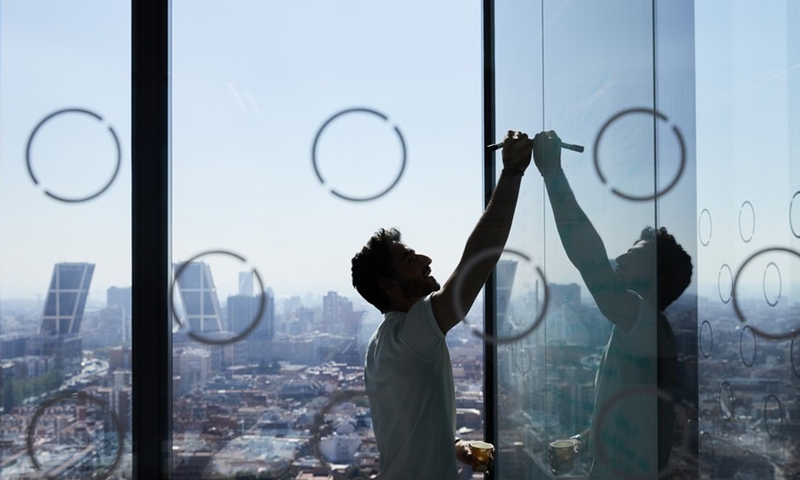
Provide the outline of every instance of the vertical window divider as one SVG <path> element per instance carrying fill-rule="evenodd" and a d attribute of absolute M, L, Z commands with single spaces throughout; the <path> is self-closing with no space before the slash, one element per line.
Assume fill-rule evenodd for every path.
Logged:
<path fill-rule="evenodd" d="M 483 0 L 483 87 L 484 145 L 495 144 L 495 81 L 494 0 Z M 499 450 L 497 418 L 497 387 L 496 368 L 497 348 L 495 344 L 484 341 L 484 438 Z M 493 270 L 484 287 L 484 333 L 493 337 L 496 333 L 496 271 Z M 483 174 L 484 206 L 488 206 L 494 188 L 496 175 L 495 152 L 484 148 L 484 157 Z M 487 474 L 487 480 L 495 480 L 495 468 Z"/>
<path fill-rule="evenodd" d="M 169 228 L 170 197 L 169 118 L 169 66 L 170 45 L 169 36 L 170 0 L 131 0 L 131 50 L 132 94 L 131 98 L 132 170 L 132 348 L 133 420 L 132 425 L 133 479 L 171 478 L 172 393 L 171 356 L 171 324 L 169 316 L 170 249 Z"/>
<path fill-rule="evenodd" d="M 658 39 L 657 25 L 657 0 L 651 0 L 651 7 L 652 65 L 653 99 L 652 97 L 653 110 L 659 111 L 658 98 L 658 47 L 657 43 Z M 654 194 L 659 191 L 659 155 L 658 118 L 653 114 L 653 164 L 654 168 L 653 185 L 653 190 Z M 656 229 L 660 226 L 659 213 L 660 198 L 656 197 L 653 202 L 654 212 L 654 225 Z"/>

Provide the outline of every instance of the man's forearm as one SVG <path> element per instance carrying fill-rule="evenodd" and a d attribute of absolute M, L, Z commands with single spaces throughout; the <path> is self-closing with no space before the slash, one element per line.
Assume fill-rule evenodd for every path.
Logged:
<path fill-rule="evenodd" d="M 610 321 L 625 331 L 629 331 L 638 314 L 639 308 L 638 297 L 630 293 L 612 269 L 602 239 L 577 202 L 563 171 L 545 174 L 545 181 L 552 206 L 557 227 L 564 248 L 570 260 L 578 270 L 586 286 L 603 315 Z"/>
<path fill-rule="evenodd" d="M 544 177 L 545 184 L 552 208 L 559 235 L 568 257 L 575 267 L 583 274 L 590 272 L 597 267 L 598 262 L 608 263 L 608 258 L 603 241 L 587 216 L 578 203 L 566 177 L 561 169 L 555 172 L 548 172 Z"/>
<path fill-rule="evenodd" d="M 464 258 L 473 257 L 485 250 L 504 246 L 508 238 L 517 204 L 522 175 L 512 170 L 501 173 L 490 201 L 467 241 L 464 252 Z"/>
<path fill-rule="evenodd" d="M 522 175 L 512 170 L 501 173 L 498 182 L 487 207 L 467 240 L 460 265 L 473 261 L 470 265 L 470 270 L 463 280 L 464 284 L 463 299 L 469 301 L 469 305 L 461 305 L 466 311 L 473 302 L 468 299 L 473 299 L 477 296 L 500 257 L 502 250 L 508 239 L 518 199 Z"/>
<path fill-rule="evenodd" d="M 433 294 L 431 304 L 435 318 L 441 329 L 445 333 L 463 319 L 464 315 L 468 312 L 500 257 L 509 235 L 521 184 L 521 178 L 531 161 L 532 141 L 522 132 L 509 131 L 504 140 L 503 151 L 503 169 L 489 203 L 467 239 L 460 261 L 455 270 L 439 291 Z"/>

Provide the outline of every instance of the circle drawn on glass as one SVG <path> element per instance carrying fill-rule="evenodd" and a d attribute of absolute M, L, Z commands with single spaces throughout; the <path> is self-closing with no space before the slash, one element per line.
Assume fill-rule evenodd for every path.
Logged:
<path fill-rule="evenodd" d="M 318 143 L 323 132 L 330 123 L 344 115 L 352 113 L 366 113 L 374 115 L 387 122 L 389 121 L 388 116 L 376 110 L 360 107 L 343 110 L 335 114 L 326 120 L 319 129 L 314 139 L 312 146 L 312 164 L 316 175 L 321 184 L 325 185 L 325 181 L 322 176 L 318 167 L 317 150 Z M 374 200 L 386 194 L 396 186 L 404 173 L 407 161 L 407 152 L 405 140 L 399 128 L 395 125 L 391 126 L 396 133 L 402 148 L 402 162 L 400 170 L 397 176 L 387 188 L 380 192 L 374 195 L 365 197 L 354 197 L 340 192 L 333 188 L 329 189 L 332 194 L 342 199 L 355 202 L 364 202 Z"/>
<path fill-rule="evenodd" d="M 750 201 L 745 201 L 740 208 L 739 217 L 739 231 L 741 239 L 746 243 L 749 243 L 752 239 L 754 235 L 756 226 L 755 213 L 753 205 Z M 752 228 L 750 233 L 748 237 L 746 238 L 742 230 L 742 213 L 746 207 L 744 206 L 749 206 L 750 212 L 751 212 L 750 216 L 752 217 Z"/>
<path fill-rule="evenodd" d="M 775 307 L 778 303 L 780 299 L 782 291 L 782 277 L 780 271 L 778 267 L 773 261 L 767 264 L 764 272 L 762 282 L 764 298 L 767 304 L 771 307 Z M 768 299 L 766 282 L 767 278 L 767 271 L 771 265 L 773 266 L 778 276 L 778 293 L 776 299 L 772 303 L 769 298 Z"/>
<path fill-rule="evenodd" d="M 719 297 L 722 302 L 726 304 L 730 302 L 731 300 L 733 289 L 733 277 L 731 269 L 729 265 L 724 263 L 720 268 L 718 275 L 718 291 Z M 727 291 L 724 297 L 722 289 L 722 276 L 723 270 L 727 270 L 729 282 L 731 286 L 729 291 Z"/>
<path fill-rule="evenodd" d="M 790 227 L 793 234 L 796 238 L 800 238 L 800 225 L 795 229 L 795 224 L 794 209 L 793 211 L 795 199 L 800 195 L 800 190 L 795 192 L 790 203 L 789 213 L 789 217 Z M 797 220 L 800 221 L 800 218 Z M 797 216 L 800 217 L 800 215 Z"/>
<path fill-rule="evenodd" d="M 311 434 L 309 443 L 314 455 L 321 463 L 324 467 L 328 467 L 329 463 L 325 458 L 319 447 L 323 434 L 323 428 L 325 424 L 325 417 L 336 405 L 353 399 L 359 397 L 368 397 L 367 390 L 342 390 L 332 394 L 328 400 L 313 417 L 313 424 L 310 432 Z"/>
<path fill-rule="evenodd" d="M 732 420 L 734 411 L 734 397 L 730 383 L 726 381 L 721 382 L 718 394 L 718 402 L 720 410 L 720 413 L 723 419 L 728 422 Z M 727 396 L 723 395 L 723 389 L 727 389 Z"/>
<path fill-rule="evenodd" d="M 188 337 L 200 343 L 217 346 L 232 344 L 237 342 L 245 338 L 256 329 L 261 320 L 266 307 L 266 294 L 262 278 L 257 269 L 253 267 L 253 273 L 260 287 L 259 304 L 255 317 L 246 329 L 239 333 L 229 338 L 219 339 L 209 338 L 198 334 L 190 330 L 186 333 Z M 185 269 L 192 263 L 204 256 L 218 254 L 231 256 L 239 260 L 243 263 L 247 262 L 244 257 L 236 253 L 226 250 L 209 250 L 198 254 L 183 262 L 176 272 L 170 285 L 169 300 L 171 312 L 176 323 L 181 327 L 183 326 L 175 307 L 174 297 L 175 287 L 178 279 Z"/>
<path fill-rule="evenodd" d="M 795 375 L 800 379 L 800 371 L 798 371 L 798 366 L 795 360 L 794 350 L 795 352 L 795 346 L 798 342 L 797 341 L 800 337 L 796 336 L 791 340 L 790 351 L 790 358 L 792 369 Z"/>
<path fill-rule="evenodd" d="M 783 410 L 779 399 L 774 393 L 767 396 L 763 409 L 763 414 L 766 431 L 771 438 L 776 439 L 780 437 L 783 425 Z M 774 426 L 770 428 L 771 423 L 768 417 L 768 405 L 771 399 L 775 401 L 773 403 L 777 405 L 777 411 L 779 416 L 779 420 L 777 432 L 773 433 Z M 775 408 L 770 408 L 769 411 L 775 411 Z"/>
<path fill-rule="evenodd" d="M 531 325 L 516 334 L 505 337 L 498 337 L 479 332 L 476 328 L 472 328 L 472 334 L 487 343 L 492 344 L 506 344 L 515 342 L 531 334 L 541 323 L 544 319 L 549 305 L 550 297 L 549 286 L 542 270 L 538 266 L 536 270 L 544 286 L 544 295 L 541 310 Z M 461 321 L 468 325 L 466 318 L 467 313 L 460 308 L 461 298 L 461 291 L 465 275 L 465 272 L 469 272 L 476 264 L 485 258 L 500 253 L 509 253 L 522 257 L 526 262 L 530 262 L 530 257 L 523 253 L 512 249 L 494 248 L 490 248 L 480 252 L 468 260 L 462 269 L 462 275 L 457 276 L 453 286 L 454 290 L 453 300 L 455 313 L 462 319 Z"/>
<path fill-rule="evenodd" d="M 59 402 L 73 398 L 94 404 L 106 410 L 111 420 L 112 428 L 116 432 L 117 446 L 117 451 L 114 459 L 108 467 L 106 472 L 92 477 L 98 480 L 106 480 L 120 464 L 124 447 L 124 432 L 121 427 L 116 413 L 113 409 L 109 408 L 106 402 L 83 391 L 67 390 L 43 401 L 36 409 L 26 429 L 26 450 L 34 469 L 38 471 L 41 467 L 36 454 L 34 446 L 34 439 L 37 426 L 40 417 L 45 413 L 47 409 Z"/>
<path fill-rule="evenodd" d="M 670 394 L 653 386 L 632 386 L 624 389 L 609 399 L 601 409 L 594 426 L 596 436 L 600 437 L 607 416 L 613 407 L 624 398 L 635 395 L 649 395 L 673 405 L 676 417 L 676 425 L 682 425 L 681 432 L 681 443 L 673 448 L 680 449 L 685 449 L 689 447 L 689 432 L 685 426 L 689 424 L 689 419 L 684 406 L 676 402 Z M 644 479 L 653 480 L 652 472 L 638 475 L 621 471 L 609 464 L 608 452 L 606 450 L 605 442 L 598 442 L 596 446 L 597 460 L 610 467 L 618 477 L 637 480 Z M 659 471 L 656 478 L 660 479 L 668 477 L 674 473 L 677 466 L 672 464 Z"/>
<path fill-rule="evenodd" d="M 736 291 L 741 273 L 749 263 L 760 255 L 770 252 L 780 252 L 789 253 L 800 258 L 800 253 L 792 249 L 784 247 L 767 247 L 752 254 L 742 263 L 733 279 L 732 291 L 733 305 L 734 312 L 741 323 L 747 323 L 747 319 L 742 312 L 737 298 Z M 800 327 L 788 332 L 777 334 L 768 333 L 756 327 L 750 326 L 754 334 L 768 340 L 786 340 L 794 337 L 800 334 Z"/>
<path fill-rule="evenodd" d="M 709 245 L 713 230 L 712 225 L 712 221 L 710 213 L 708 209 L 703 209 L 700 214 L 698 221 L 698 232 L 699 240 L 702 246 L 707 246 Z M 704 242 L 703 229 L 703 221 L 704 217 L 708 219 L 707 221 L 708 225 L 708 234 Z"/>
<path fill-rule="evenodd" d="M 594 164 L 596 172 L 602 183 L 606 185 L 607 181 L 601 170 L 598 155 L 600 141 L 606 130 L 611 124 L 620 118 L 627 115 L 637 113 L 644 113 L 653 115 L 654 117 L 666 122 L 669 119 L 664 114 L 656 110 L 644 107 L 637 107 L 623 110 L 609 118 L 603 125 L 599 131 L 595 139 L 594 158 Z M 681 160 L 679 169 L 675 177 L 667 186 L 651 195 L 637 196 L 624 193 L 614 187 L 611 190 L 614 194 L 624 199 L 632 201 L 647 201 L 656 199 L 670 191 L 679 181 L 685 169 L 686 163 L 686 146 L 682 135 L 677 126 L 673 125 L 672 129 L 676 136 L 679 142 L 681 151 Z"/>
<path fill-rule="evenodd" d="M 77 108 L 68 108 L 53 112 L 40 121 L 33 130 L 28 139 L 26 149 L 26 164 L 29 175 L 35 185 L 39 185 L 39 181 L 33 171 L 32 164 L 31 148 L 36 134 L 44 124 L 55 117 L 63 114 L 78 113 L 90 116 L 100 122 L 104 121 L 102 117 L 96 113 L 85 109 Z M 44 190 L 45 195 L 56 200 L 67 203 L 78 203 L 91 200 L 101 195 L 109 188 L 116 178 L 121 168 L 121 149 L 119 139 L 113 127 L 109 124 L 107 127 L 113 139 L 117 149 L 116 166 L 113 174 L 106 184 L 97 191 L 91 194 L 82 197 L 74 198 L 65 197 L 55 193 L 47 189 Z"/>
<path fill-rule="evenodd" d="M 701 353 L 704 358 L 709 358 L 713 350 L 713 330 L 709 321 L 708 320 L 704 320 L 701 325 L 699 337 L 699 345 Z M 704 332 L 707 326 L 708 333 L 710 340 L 708 341 L 709 345 L 707 353 L 704 344 Z"/>
<path fill-rule="evenodd" d="M 752 367 L 755 361 L 757 349 L 756 337 L 753 330 L 751 326 L 745 325 L 742 329 L 740 335 L 740 355 L 744 365 L 749 368 Z M 745 333 L 748 329 L 751 333 L 752 343 L 752 355 L 749 357 L 751 358 L 749 364 L 745 359 L 743 341 Z"/>

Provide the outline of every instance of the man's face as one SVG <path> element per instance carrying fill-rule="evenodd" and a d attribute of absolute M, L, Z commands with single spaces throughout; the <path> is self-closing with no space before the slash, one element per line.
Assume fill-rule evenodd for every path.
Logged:
<path fill-rule="evenodd" d="M 429 266 L 432 262 L 430 258 L 424 255 L 417 254 L 414 250 L 401 243 L 394 243 L 391 248 L 392 256 L 392 261 L 395 272 L 394 278 L 398 283 L 404 295 L 409 298 L 416 298 L 425 296 L 440 289 L 440 285 L 431 274 L 431 270 Z"/>
<path fill-rule="evenodd" d="M 647 294 L 653 287 L 656 283 L 656 267 L 654 251 L 654 243 L 648 240 L 639 240 L 625 253 L 617 257 L 616 273 L 618 278 L 622 280 L 626 288 L 634 291 L 642 295 Z"/>

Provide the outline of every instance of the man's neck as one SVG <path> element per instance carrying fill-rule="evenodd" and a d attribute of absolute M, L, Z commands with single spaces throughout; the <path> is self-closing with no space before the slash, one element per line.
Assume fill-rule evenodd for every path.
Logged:
<path fill-rule="evenodd" d="M 402 299 L 395 299 L 389 309 L 389 312 L 396 312 L 407 313 L 413 305 L 419 301 L 422 297 L 405 297 Z"/>

